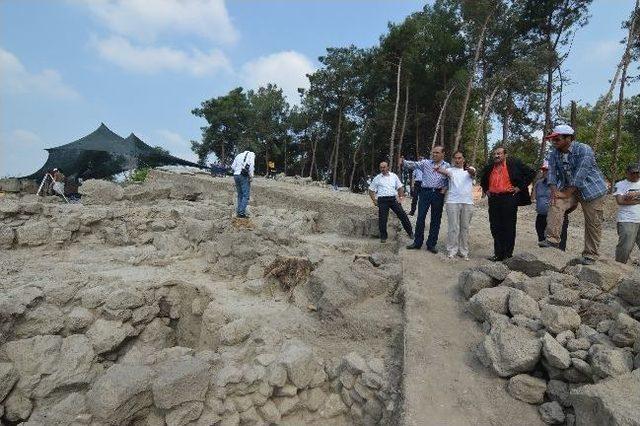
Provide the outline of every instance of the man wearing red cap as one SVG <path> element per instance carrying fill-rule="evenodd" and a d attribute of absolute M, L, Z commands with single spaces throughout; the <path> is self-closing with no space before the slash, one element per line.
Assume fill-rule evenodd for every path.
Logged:
<path fill-rule="evenodd" d="M 565 212 L 580 204 L 583 210 L 585 226 L 585 240 L 581 263 L 586 264 L 593 264 L 599 256 L 599 250 L 602 228 L 604 198 L 607 192 L 607 186 L 603 175 L 596 163 L 593 151 L 588 145 L 575 140 L 575 132 L 573 128 L 567 125 L 560 125 L 555 127 L 551 133 L 545 137 L 551 140 L 554 147 L 550 153 L 548 181 L 551 189 L 551 203 L 548 215 L 547 226 L 547 239 L 544 246 L 558 248 Z"/>

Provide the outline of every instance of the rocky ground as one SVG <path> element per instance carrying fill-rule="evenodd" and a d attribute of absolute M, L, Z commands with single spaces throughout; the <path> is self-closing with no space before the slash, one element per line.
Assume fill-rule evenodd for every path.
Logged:
<path fill-rule="evenodd" d="M 633 420 L 639 403 L 637 354 L 638 284 L 632 269 L 604 261 L 594 267 L 566 266 L 572 258 L 535 248 L 532 208 L 521 209 L 517 250 L 531 251 L 504 265 L 480 261 L 491 252 L 485 205 L 480 200 L 474 219 L 471 262 L 445 260 L 442 256 L 406 251 L 398 222 L 391 220 L 389 244 L 378 242 L 376 212 L 367 197 L 329 189 L 303 179 L 254 180 L 250 221 L 233 220 L 233 185 L 230 179 L 152 171 L 146 184 L 122 187 L 102 181 L 89 181 L 82 187 L 83 205 L 67 205 L 53 199 L 4 194 L 0 204 L 0 423 L 101 425 L 328 424 L 518 424 L 544 421 L 586 424 L 623 423 L 618 412 Z M 573 214 L 569 250 L 577 254 L 581 238 L 581 220 Z M 608 222 L 603 249 L 610 252 L 616 238 Z M 620 385 L 629 390 L 623 395 L 615 394 Z"/>

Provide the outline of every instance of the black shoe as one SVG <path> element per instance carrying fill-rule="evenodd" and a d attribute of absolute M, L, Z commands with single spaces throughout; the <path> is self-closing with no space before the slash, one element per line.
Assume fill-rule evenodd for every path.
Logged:
<path fill-rule="evenodd" d="M 505 259 L 500 257 L 493 255 L 495 256 L 488 257 L 487 260 L 494 262 L 498 262 L 503 260 Z"/>
<path fill-rule="evenodd" d="M 406 248 L 408 250 L 419 250 L 420 248 L 420 247 L 413 244 L 409 244 L 411 245 L 407 245 Z"/>
<path fill-rule="evenodd" d="M 438 252 L 438 250 L 434 247 L 427 247 L 427 251 L 432 252 L 430 253 L 437 254 Z"/>
<path fill-rule="evenodd" d="M 413 211 L 412 211 L 407 214 L 410 216 L 414 216 L 415 212 Z"/>
<path fill-rule="evenodd" d="M 381 238 L 380 242 L 383 243 L 383 244 L 387 242 L 387 239 L 385 238 Z"/>
<path fill-rule="evenodd" d="M 250 217 L 246 214 L 239 214 L 238 213 L 237 218 L 241 218 L 245 219 Z"/>

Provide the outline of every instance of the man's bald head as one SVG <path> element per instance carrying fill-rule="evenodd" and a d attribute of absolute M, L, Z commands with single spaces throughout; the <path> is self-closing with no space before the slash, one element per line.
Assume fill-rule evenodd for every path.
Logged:
<path fill-rule="evenodd" d="M 387 162 L 386 161 L 382 161 L 381 163 L 380 161 L 379 169 L 381 173 L 385 174 L 389 172 L 389 167 Z"/>

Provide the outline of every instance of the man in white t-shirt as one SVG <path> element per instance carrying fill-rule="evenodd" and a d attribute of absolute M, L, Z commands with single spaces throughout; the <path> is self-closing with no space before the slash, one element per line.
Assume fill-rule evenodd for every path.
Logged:
<path fill-rule="evenodd" d="M 248 205 L 250 196 L 250 182 L 254 175 L 255 159 L 255 153 L 247 150 L 240 153 L 235 157 L 231 167 L 232 167 L 237 194 L 237 207 L 236 212 L 238 218 L 247 218 L 246 209 Z"/>
<path fill-rule="evenodd" d="M 378 207 L 380 240 L 384 243 L 388 239 L 387 229 L 388 213 L 390 208 L 393 211 L 401 222 L 404 229 L 410 237 L 414 237 L 411 224 L 407 215 L 401 206 L 400 202 L 404 195 L 403 185 L 398 177 L 395 173 L 389 171 L 388 163 L 380 162 L 380 174 L 374 177 L 369 187 L 369 193 L 374 205 Z"/>
<path fill-rule="evenodd" d="M 448 222 L 447 246 L 448 258 L 453 259 L 458 255 L 468 261 L 469 249 L 468 239 L 470 223 L 473 212 L 473 180 L 476 174 L 476 168 L 466 166 L 465 159 L 462 152 L 459 151 L 453 154 L 453 166 L 449 168 L 438 168 L 436 171 L 444 175 L 448 176 L 448 188 L 445 206 Z"/>
<path fill-rule="evenodd" d="M 627 262 L 632 251 L 634 244 L 640 246 L 640 168 L 638 164 L 632 164 L 627 167 L 626 173 L 627 178 L 616 183 L 614 195 L 619 206 L 617 221 L 617 231 L 619 236 L 619 240 L 616 249 L 616 261 L 623 263 Z"/>

